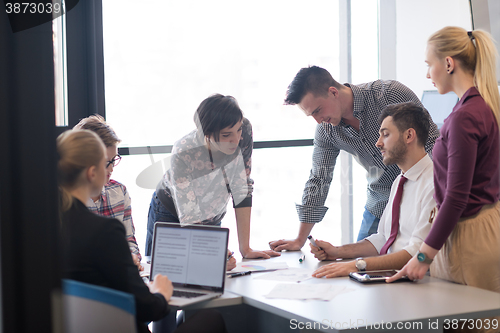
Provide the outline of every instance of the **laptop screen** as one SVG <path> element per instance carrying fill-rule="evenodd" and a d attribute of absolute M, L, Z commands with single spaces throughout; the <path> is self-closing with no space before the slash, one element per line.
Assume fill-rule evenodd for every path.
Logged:
<path fill-rule="evenodd" d="M 151 277 L 157 274 L 165 275 L 177 286 L 199 287 L 218 290 L 223 288 L 225 279 L 225 271 L 228 235 L 228 229 L 224 228 L 201 226 L 186 226 L 182 227 L 178 224 L 163 223 L 157 222 L 155 226 L 151 270 Z"/>

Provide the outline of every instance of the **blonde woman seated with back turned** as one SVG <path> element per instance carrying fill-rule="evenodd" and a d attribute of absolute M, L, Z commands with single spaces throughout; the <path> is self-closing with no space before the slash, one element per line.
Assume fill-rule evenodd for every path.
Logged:
<path fill-rule="evenodd" d="M 89 211 L 85 204 L 91 197 L 99 194 L 107 180 L 106 175 L 106 152 L 104 144 L 96 134 L 87 130 L 70 130 L 61 134 L 57 140 L 57 150 L 59 154 L 58 175 L 62 199 L 61 207 L 63 259 L 63 276 L 70 279 L 123 291 L 133 295 L 136 303 L 136 319 L 138 332 L 149 332 L 146 322 L 162 319 L 169 311 L 168 301 L 172 295 L 173 287 L 171 282 L 166 276 L 156 275 L 153 282 L 146 285 L 141 278 L 132 258 L 125 236 L 125 228 L 119 220 L 100 216 Z M 214 311 L 200 311 L 179 327 L 175 332 L 225 332 L 225 326 L 220 314 Z"/>

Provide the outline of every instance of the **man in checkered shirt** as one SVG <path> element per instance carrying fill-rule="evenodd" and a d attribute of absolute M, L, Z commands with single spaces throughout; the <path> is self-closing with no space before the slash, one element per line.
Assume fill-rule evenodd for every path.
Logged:
<path fill-rule="evenodd" d="M 392 183 L 400 173 L 400 169 L 395 165 L 384 165 L 380 152 L 375 145 L 379 136 L 378 116 L 387 105 L 406 102 L 413 102 L 423 107 L 416 95 L 407 87 L 399 82 L 391 80 L 380 80 L 358 85 L 337 83 L 326 69 L 315 66 L 300 69 L 288 89 L 285 104 L 290 105 L 297 104 L 307 116 L 312 116 L 318 123 L 314 140 L 313 163 L 309 178 L 305 185 L 301 205 L 296 205 L 300 223 L 299 233 L 296 239 L 271 241 L 270 248 L 276 251 L 287 250 L 300 250 L 304 244 L 314 225 L 322 220 L 328 208 L 324 206 L 330 186 L 336 161 L 341 149 L 348 152 L 367 170 L 367 199 L 361 227 L 357 239 L 361 240 L 377 231 L 379 220 L 388 200 Z M 429 137 L 425 145 L 426 152 L 431 156 L 433 146 L 439 134 L 436 124 L 431 119 Z"/>

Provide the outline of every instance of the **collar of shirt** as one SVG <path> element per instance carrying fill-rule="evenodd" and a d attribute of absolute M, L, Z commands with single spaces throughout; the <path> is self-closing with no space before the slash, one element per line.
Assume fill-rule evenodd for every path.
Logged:
<path fill-rule="evenodd" d="M 349 83 L 345 83 L 344 85 L 349 88 L 350 88 L 353 94 L 353 115 L 358 119 L 360 119 L 363 112 L 365 108 L 364 105 L 364 100 L 362 92 L 360 88 L 355 85 L 353 85 Z"/>
<path fill-rule="evenodd" d="M 407 178 L 408 180 L 413 181 L 417 181 L 418 179 L 424 171 L 429 165 L 432 165 L 432 161 L 427 153 L 423 158 L 422 158 L 416 163 L 405 173 L 401 173 L 399 177 L 403 176 Z"/>
<path fill-rule="evenodd" d="M 467 90 L 459 101 L 455 106 L 453 109 L 453 111 L 458 108 L 462 106 L 465 102 L 467 100 L 472 97 L 479 95 L 481 95 L 480 94 L 476 88 L 477 87 L 472 87 Z"/>
<path fill-rule="evenodd" d="M 103 186 L 100 196 L 99 200 L 101 200 L 105 201 L 106 191 L 106 186 L 107 184 Z"/>
<path fill-rule="evenodd" d="M 94 206 L 98 207 L 98 203 L 105 202 L 106 200 L 106 191 L 105 186 L 107 185 L 104 185 L 100 194 L 97 200 L 98 201 L 95 201 L 91 198 L 89 198 L 89 204 L 86 206 L 91 206 L 89 205 L 90 203 Z"/>

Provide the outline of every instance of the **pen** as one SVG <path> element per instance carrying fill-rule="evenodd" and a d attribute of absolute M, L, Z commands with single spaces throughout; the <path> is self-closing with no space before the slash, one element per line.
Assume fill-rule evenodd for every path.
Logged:
<path fill-rule="evenodd" d="M 253 272 L 251 271 L 247 271 L 245 272 L 233 273 L 228 276 L 231 278 L 242 276 L 249 275 Z"/>
<path fill-rule="evenodd" d="M 228 261 L 233 257 L 234 252 L 231 252 L 227 258 L 227 262 Z"/>
<path fill-rule="evenodd" d="M 299 262 L 302 263 L 305 259 L 305 255 L 303 255 L 299 258 Z"/>
<path fill-rule="evenodd" d="M 308 238 L 312 245 L 316 247 L 320 250 L 322 250 L 322 248 L 318 246 L 311 235 L 310 235 L 306 238 Z"/>

